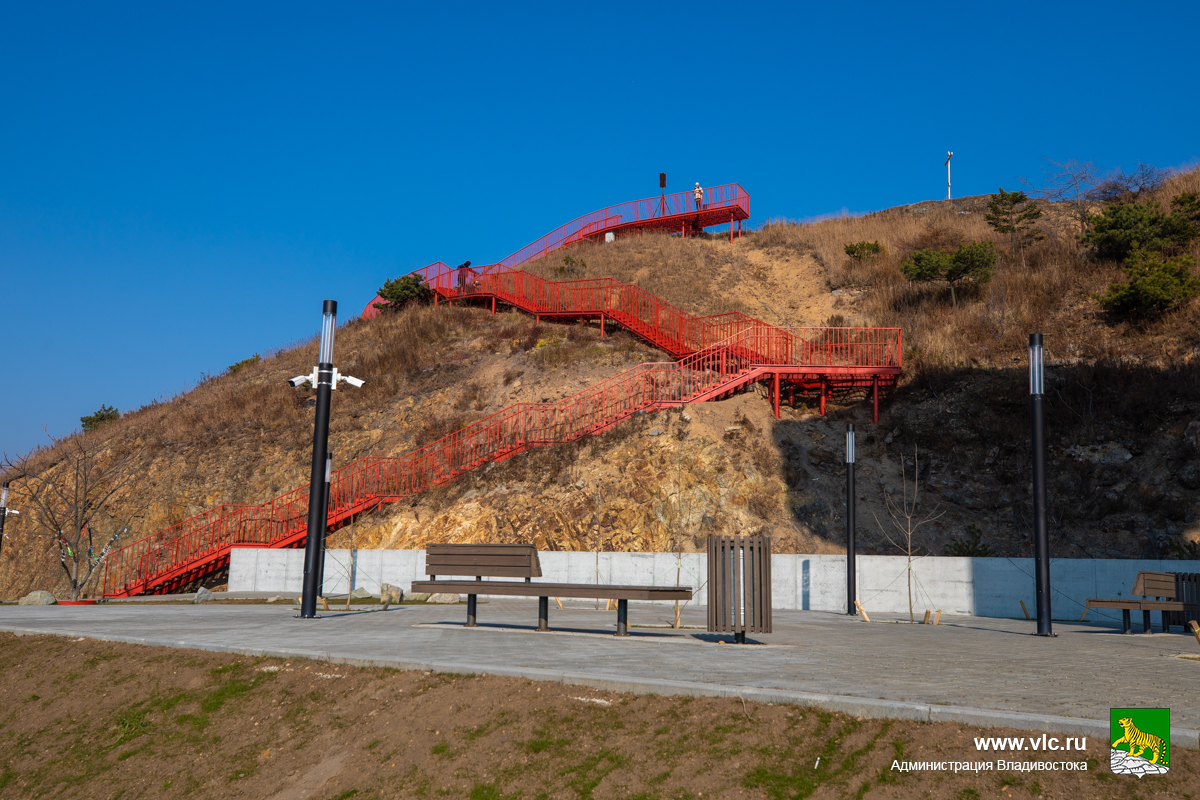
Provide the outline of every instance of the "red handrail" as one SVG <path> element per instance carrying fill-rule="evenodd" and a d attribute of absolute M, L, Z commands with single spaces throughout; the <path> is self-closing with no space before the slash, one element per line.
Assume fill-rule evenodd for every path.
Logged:
<path fill-rule="evenodd" d="M 749 196 L 741 186 L 734 183 L 704 189 L 700 208 L 696 208 L 693 192 L 688 191 L 617 204 L 582 216 L 563 225 L 498 262 L 496 266 L 509 269 L 542 256 L 564 245 L 585 237 L 632 227 L 655 227 L 667 230 L 679 230 L 677 219 L 702 214 L 713 220 L 709 225 L 749 218 Z"/>
<path fill-rule="evenodd" d="M 503 459 L 532 447 L 569 441 L 610 428 L 634 413 L 721 396 L 769 372 L 803 377 L 809 373 L 882 376 L 893 381 L 901 366 L 900 329 L 781 328 L 736 311 L 696 318 L 638 287 L 606 278 L 555 282 L 510 267 L 593 233 L 632 225 L 674 227 L 680 218 L 733 220 L 749 217 L 748 195 L 737 184 L 707 189 L 699 210 L 690 192 L 621 204 L 576 219 L 494 265 L 454 269 L 439 261 L 415 272 L 442 298 L 491 297 L 538 315 L 598 315 L 615 321 L 681 361 L 645 363 L 555 403 L 523 403 L 508 407 L 401 457 L 365 457 L 343 467 L 332 475 L 329 521 L 333 525 L 384 502 L 394 501 L 451 479 L 481 463 Z M 262 505 L 221 505 L 110 553 L 104 566 L 104 594 L 125 596 L 181 583 L 198 570 L 226 558 L 235 545 L 282 546 L 301 542 L 306 532 L 307 487 L 299 487 Z"/>
<path fill-rule="evenodd" d="M 333 472 L 331 483 L 330 520 L 338 521 L 378 504 L 410 496 L 431 486 L 444 483 L 482 463 L 506 458 L 532 447 L 566 442 L 610 428 L 635 413 L 700 400 L 734 389 L 768 372 L 801 370 L 811 367 L 898 371 L 901 363 L 900 329 L 782 328 L 755 323 L 677 362 L 646 362 L 554 403 L 520 403 L 504 409 L 401 457 L 364 457 Z M 307 487 L 301 486 L 262 505 L 221 505 L 110 553 L 105 563 L 104 594 L 123 595 L 149 590 L 190 564 L 226 555 L 234 545 L 274 546 L 305 533 L 307 516 Z"/>

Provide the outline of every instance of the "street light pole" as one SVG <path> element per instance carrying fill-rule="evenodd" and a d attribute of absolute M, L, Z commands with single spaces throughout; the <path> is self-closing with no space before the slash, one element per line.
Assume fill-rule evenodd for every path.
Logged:
<path fill-rule="evenodd" d="M 2 551 L 3 541 L 3 535 L 5 520 L 7 513 L 7 503 L 9 491 L 9 481 L 4 481 L 0 487 L 0 551 Z"/>
<path fill-rule="evenodd" d="M 318 596 L 323 596 L 323 586 L 325 570 L 325 555 L 328 521 L 329 498 L 331 485 L 332 463 L 332 453 L 327 453 L 324 478 L 324 490 L 321 496 L 321 532 L 320 537 L 321 543 L 319 551 L 319 562 L 317 572 L 317 588 Z"/>
<path fill-rule="evenodd" d="M 1043 335 L 1038 333 L 1029 336 L 1031 425 L 1032 447 L 1033 527 L 1035 551 L 1035 577 L 1037 620 L 1037 636 L 1053 636 L 1052 629 L 1048 539 L 1046 509 L 1044 374 Z"/>
<path fill-rule="evenodd" d="M 333 350 L 336 327 L 337 301 L 324 300 L 318 362 L 315 372 L 314 387 L 317 391 L 311 468 L 301 614 L 302 618 L 315 618 L 318 591 L 319 571 L 322 556 L 325 521 L 323 517 L 324 474 L 327 459 L 331 395 L 334 381 Z"/>
<path fill-rule="evenodd" d="M 855 514 L 855 437 L 853 424 L 847 424 L 846 437 L 846 473 L 847 577 L 847 615 L 856 615 L 856 556 L 855 529 L 856 525 Z"/>
<path fill-rule="evenodd" d="M 947 154 L 947 158 L 945 162 L 947 169 L 947 200 L 951 200 L 951 180 L 950 161 L 954 153 L 948 150 Z"/>

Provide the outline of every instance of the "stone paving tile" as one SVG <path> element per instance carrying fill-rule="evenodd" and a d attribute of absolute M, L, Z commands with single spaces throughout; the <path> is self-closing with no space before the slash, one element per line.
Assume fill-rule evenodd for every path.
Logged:
<path fill-rule="evenodd" d="M 774 611 L 774 633 L 756 638 L 766 646 L 717 644 L 718 637 L 704 631 L 635 627 L 629 641 L 603 635 L 614 632 L 615 614 L 575 602 L 564 611 L 551 604 L 550 625 L 556 631 L 591 633 L 585 636 L 535 633 L 536 600 L 494 600 L 479 606 L 480 629 L 462 629 L 466 606 L 395 605 L 386 612 L 332 612 L 317 620 L 299 620 L 291 605 L 103 605 L 92 607 L 2 607 L 0 630 L 28 630 L 168 641 L 191 647 L 320 651 L 338 657 L 469 666 L 474 669 L 531 668 L 626 679 L 662 679 L 731 686 L 757 687 L 1105 720 L 1110 707 L 1170 706 L 1174 727 L 1200 729 L 1200 662 L 1174 657 L 1179 654 L 1200 654 L 1195 638 L 1178 634 L 1121 635 L 1110 628 L 1088 623 L 1055 623 L 1056 639 L 1030 636 L 1034 623 L 1014 620 L 943 616 L 940 626 L 909 625 L 882 618 L 870 624 L 842 615 L 818 612 Z M 634 626 L 668 623 L 673 616 L 670 607 L 631 604 L 630 619 Z M 686 608 L 684 625 L 704 626 L 704 609 Z"/>

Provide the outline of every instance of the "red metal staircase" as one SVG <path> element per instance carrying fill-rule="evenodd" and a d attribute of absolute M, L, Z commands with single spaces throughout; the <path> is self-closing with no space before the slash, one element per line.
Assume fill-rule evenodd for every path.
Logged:
<path fill-rule="evenodd" d="M 556 282 L 510 268 L 520 254 L 525 261 L 618 217 L 613 207 L 569 224 L 498 264 L 483 268 L 452 269 L 439 262 L 418 272 L 441 301 L 503 302 L 539 317 L 595 317 L 616 322 L 679 360 L 645 363 L 554 403 L 518 403 L 401 457 L 364 457 L 332 473 L 328 527 L 334 529 L 360 514 L 450 481 L 483 463 L 502 460 L 535 447 L 568 442 L 612 428 L 635 413 L 725 397 L 755 382 L 768 380 L 777 417 L 784 388 L 819 389 L 822 406 L 830 388 L 872 388 L 877 419 L 879 387 L 894 384 L 901 370 L 900 329 L 788 328 L 773 326 L 738 312 L 697 318 L 638 288 L 609 279 Z M 306 535 L 308 486 L 302 486 L 260 505 L 220 505 L 109 554 L 104 565 L 103 594 L 110 597 L 170 593 L 228 564 L 234 546 L 293 547 L 302 545 Z"/>

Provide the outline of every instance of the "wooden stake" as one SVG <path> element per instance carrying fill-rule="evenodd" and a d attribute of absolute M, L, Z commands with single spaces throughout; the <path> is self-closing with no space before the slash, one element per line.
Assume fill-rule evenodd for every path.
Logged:
<path fill-rule="evenodd" d="M 855 599 L 855 605 L 866 622 L 871 622 L 867 613 L 859 601 Z"/>
<path fill-rule="evenodd" d="M 1080 622 L 1083 621 L 1090 609 L 1089 607 L 1085 606 L 1084 610 L 1079 619 Z"/>
<path fill-rule="evenodd" d="M 1200 624 L 1193 620 L 1190 623 L 1193 633 L 1199 644 L 1200 642 Z"/>
<path fill-rule="evenodd" d="M 556 597 L 555 598 L 555 599 L 561 610 L 565 609 L 564 608 L 560 598 Z"/>
<path fill-rule="evenodd" d="M 939 624 L 942 611 L 941 609 L 937 609 L 935 617 L 933 623 L 935 626 Z"/>
<path fill-rule="evenodd" d="M 930 622 L 931 611 L 928 609 L 926 609 L 922 625 L 923 624 L 928 625 Z"/>
<path fill-rule="evenodd" d="M 326 597 L 320 596 L 319 599 L 321 603 L 323 610 L 330 611 Z"/>
<path fill-rule="evenodd" d="M 1021 607 L 1024 614 L 1026 620 L 1031 620 L 1030 616 L 1023 601 L 1019 601 Z"/>

